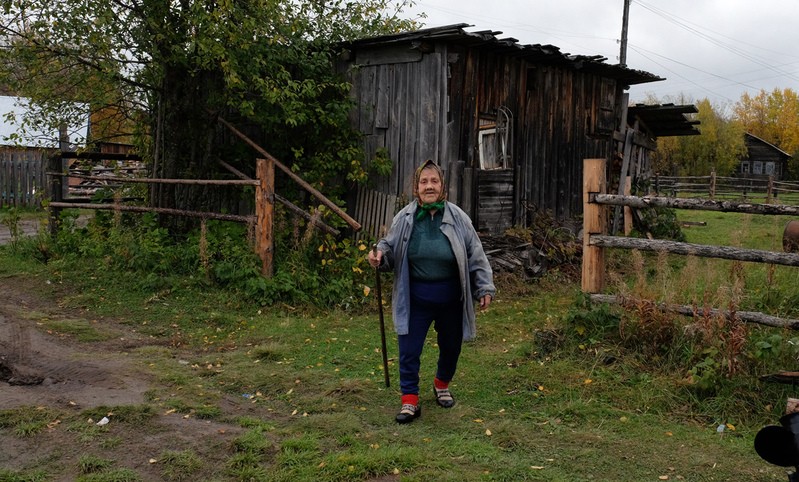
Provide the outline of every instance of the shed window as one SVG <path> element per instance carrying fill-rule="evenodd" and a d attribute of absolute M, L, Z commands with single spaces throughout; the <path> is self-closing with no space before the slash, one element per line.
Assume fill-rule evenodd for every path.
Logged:
<path fill-rule="evenodd" d="M 488 129 L 481 129 L 479 132 L 479 136 L 478 140 L 479 146 L 480 165 L 481 169 L 493 169 L 502 168 L 501 158 L 497 154 L 497 139 L 496 128 L 492 128 Z"/>
<path fill-rule="evenodd" d="M 491 119 L 486 116 L 480 119 L 480 125 L 478 133 L 478 152 L 481 169 L 509 169 L 512 165 L 511 149 L 513 136 L 513 116 L 510 110 L 504 106 L 498 106 L 495 119 Z"/>
<path fill-rule="evenodd" d="M 763 173 L 763 165 L 762 161 L 754 161 L 752 165 L 753 169 L 752 173 L 758 175 L 764 174 Z"/>
<path fill-rule="evenodd" d="M 748 162 L 742 162 L 741 165 L 741 172 L 744 174 L 748 174 L 750 171 L 750 163 Z"/>

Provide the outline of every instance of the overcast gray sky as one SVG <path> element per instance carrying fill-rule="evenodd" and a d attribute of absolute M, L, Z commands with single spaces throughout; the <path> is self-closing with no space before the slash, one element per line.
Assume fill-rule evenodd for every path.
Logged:
<path fill-rule="evenodd" d="M 631 101 L 644 101 L 652 93 L 662 102 L 680 102 L 680 94 L 694 101 L 707 98 L 720 107 L 728 107 L 738 101 L 744 92 L 756 95 L 763 89 L 770 93 L 774 88 L 790 88 L 799 93 L 799 0 L 631 0 L 628 33 L 627 64 L 629 68 L 650 72 L 668 80 L 633 87 L 629 90 Z M 411 18 L 422 12 L 426 13 L 425 26 L 431 27 L 460 23 L 475 25 L 467 31 L 491 30 L 502 31 L 501 37 L 513 37 L 523 44 L 552 44 L 568 54 L 603 55 L 612 65 L 619 62 L 624 0 L 419 0 L 414 8 L 406 10 L 403 16 Z"/>

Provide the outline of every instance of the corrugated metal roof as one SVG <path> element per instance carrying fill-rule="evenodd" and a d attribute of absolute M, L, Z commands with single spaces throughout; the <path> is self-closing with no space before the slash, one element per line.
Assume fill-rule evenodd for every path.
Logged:
<path fill-rule="evenodd" d="M 465 23 L 450 25 L 356 40 L 345 44 L 353 48 L 374 47 L 410 42 L 439 41 L 452 43 L 468 47 L 489 49 L 499 54 L 512 55 L 533 62 L 570 66 L 573 69 L 596 74 L 619 81 L 627 86 L 665 80 L 665 79 L 645 71 L 630 69 L 617 64 L 604 63 L 608 59 L 600 55 L 591 56 L 564 54 L 557 46 L 536 44 L 520 44 L 517 39 L 497 37 L 503 32 L 487 30 L 468 32 L 464 29 L 473 26 Z"/>

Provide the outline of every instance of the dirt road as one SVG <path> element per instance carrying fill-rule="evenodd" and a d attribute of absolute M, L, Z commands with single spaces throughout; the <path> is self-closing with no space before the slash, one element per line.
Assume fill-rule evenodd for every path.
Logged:
<path fill-rule="evenodd" d="M 166 451 L 192 451 L 209 462 L 202 476 L 219 476 L 230 438 L 242 432 L 240 427 L 197 418 L 170 411 L 147 397 L 148 391 L 158 384 L 136 349 L 165 342 L 143 336 L 117 320 L 97 318 L 85 311 L 60 306 L 57 285 L 40 286 L 41 282 L 21 276 L 0 276 L 0 428 L 3 421 L 3 411 L 10 414 L 23 407 L 52 414 L 45 429 L 26 436 L 8 428 L 0 430 L 0 469 L 22 471 L 44 470 L 48 476 L 45 480 L 72 481 L 80 476 L 81 458 L 89 455 L 112 461 L 118 466 L 135 471 L 142 480 L 164 480 L 159 458 Z M 154 406 L 158 412 L 153 419 L 139 425 L 119 422 L 113 415 L 114 407 L 144 406 Z M 59 326 L 87 326 L 102 334 L 102 341 L 79 342 L 75 335 L 60 332 Z M 108 410 L 110 422 L 101 427 L 81 414 L 98 407 Z M 235 403 L 225 407 L 235 412 Z"/>
<path fill-rule="evenodd" d="M 37 234 L 42 223 L 37 219 L 27 219 L 19 221 L 18 228 L 21 236 L 31 236 Z M 0 245 L 9 243 L 12 239 L 12 234 L 8 226 L 4 224 L 0 224 Z"/>

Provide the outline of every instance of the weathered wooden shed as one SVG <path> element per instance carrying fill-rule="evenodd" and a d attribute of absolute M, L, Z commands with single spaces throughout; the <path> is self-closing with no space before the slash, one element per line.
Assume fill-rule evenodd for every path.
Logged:
<path fill-rule="evenodd" d="M 375 191 L 409 199 L 414 168 L 424 159 L 433 159 L 445 169 L 452 199 L 468 211 L 479 231 L 498 233 L 513 225 L 525 225 L 529 211 L 543 208 L 562 220 L 582 214 L 582 159 L 596 157 L 614 159 L 625 141 L 627 95 L 623 92 L 631 85 L 664 80 L 653 74 L 607 63 L 603 56 L 570 55 L 551 45 L 520 45 L 516 39 L 498 37 L 499 31 L 466 32 L 467 23 L 354 41 L 348 44 L 340 68 L 352 85 L 352 95 L 358 106 L 352 114 L 352 122 L 364 134 L 367 158 L 385 154 L 393 161 L 392 175 L 370 179 Z"/>
<path fill-rule="evenodd" d="M 787 172 L 788 162 L 792 157 L 791 155 L 768 142 L 750 133 L 745 133 L 744 139 L 746 148 L 746 152 L 742 157 L 738 169 L 738 176 L 746 178 L 759 178 L 766 179 L 770 177 L 777 181 L 785 179 Z"/>

